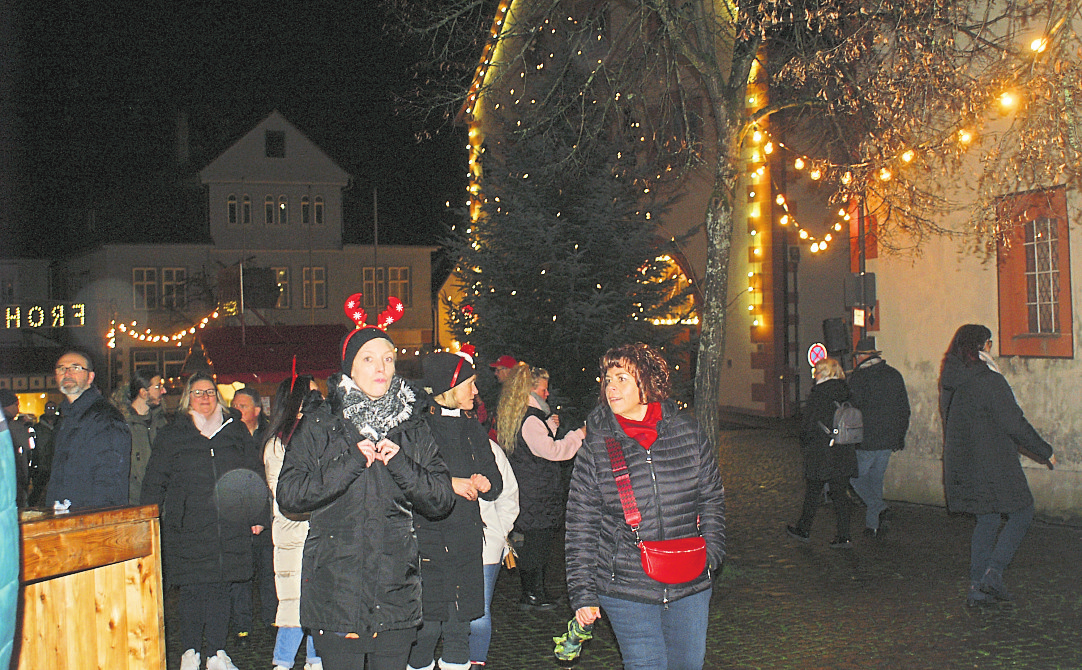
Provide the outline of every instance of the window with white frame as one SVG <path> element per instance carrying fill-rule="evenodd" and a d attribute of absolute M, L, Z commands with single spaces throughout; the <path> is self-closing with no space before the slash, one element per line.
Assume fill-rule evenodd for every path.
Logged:
<path fill-rule="evenodd" d="M 276 309 L 290 309 L 290 272 L 289 267 L 273 267 L 272 270 L 274 272 L 275 280 L 280 290 L 277 302 L 275 306 Z"/>
<path fill-rule="evenodd" d="M 303 308 L 324 308 L 327 306 L 326 299 L 326 268 L 321 266 L 314 266 L 312 267 L 304 267 L 302 271 L 303 295 Z"/>
<path fill-rule="evenodd" d="M 997 342 L 1000 355 L 1060 358 L 1073 358 L 1073 314 L 1070 283 L 1069 229 L 1065 187 L 1057 187 L 1007 195 L 998 200 L 997 213 L 1002 233 L 997 249 L 997 263 L 1000 331 Z"/>
<path fill-rule="evenodd" d="M 274 199 L 270 194 L 265 197 L 265 204 L 264 221 L 265 225 L 272 225 L 274 222 L 275 208 Z"/>
<path fill-rule="evenodd" d="M 374 307 L 378 305 L 382 308 L 386 300 L 386 293 L 384 280 L 385 276 L 384 272 L 384 268 L 366 267 L 362 269 L 362 298 L 364 307 Z"/>
<path fill-rule="evenodd" d="M 387 294 L 398 298 L 408 308 L 411 304 L 411 292 L 410 267 L 387 267 Z"/>
<path fill-rule="evenodd" d="M 288 225 L 289 221 L 289 213 L 287 196 L 281 195 L 278 201 L 278 223 L 281 225 Z"/>
<path fill-rule="evenodd" d="M 154 310 L 158 308 L 158 281 L 157 268 L 149 267 L 134 267 L 132 271 L 132 283 L 133 309 L 140 310 Z"/>
<path fill-rule="evenodd" d="M 227 221 L 229 225 L 236 225 L 238 222 L 238 206 L 237 199 L 235 194 L 229 194 L 227 201 Z"/>
<path fill-rule="evenodd" d="M 314 204 L 315 225 L 324 225 L 324 201 L 322 196 L 315 196 Z"/>
<path fill-rule="evenodd" d="M 241 220 L 243 225 L 250 225 L 252 222 L 252 205 L 250 196 L 244 193 L 242 201 L 242 207 Z"/>
<path fill-rule="evenodd" d="M 170 267 L 162 267 L 161 272 L 161 306 L 166 309 L 183 309 L 187 308 L 186 295 L 187 276 L 185 268 Z"/>
<path fill-rule="evenodd" d="M 311 224 L 311 204 L 309 196 L 302 196 L 301 201 L 301 223 L 306 226 Z"/>

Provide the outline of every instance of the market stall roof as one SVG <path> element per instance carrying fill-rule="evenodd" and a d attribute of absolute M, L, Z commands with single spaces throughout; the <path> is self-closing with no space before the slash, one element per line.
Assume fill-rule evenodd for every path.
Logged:
<path fill-rule="evenodd" d="M 339 345 L 349 329 L 345 324 L 328 325 L 282 326 L 248 326 L 243 328 L 234 326 L 203 330 L 199 337 L 208 362 L 213 369 L 219 383 L 278 383 L 291 376 L 293 355 L 297 355 L 297 374 L 309 374 L 321 379 L 340 370 L 341 360 Z"/>

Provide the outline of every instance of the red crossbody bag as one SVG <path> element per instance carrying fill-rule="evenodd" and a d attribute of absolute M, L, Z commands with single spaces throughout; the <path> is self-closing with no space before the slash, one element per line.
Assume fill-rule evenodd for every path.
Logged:
<path fill-rule="evenodd" d="M 612 437 L 605 437 L 606 444 L 626 523 L 631 527 L 640 550 L 642 566 L 646 574 L 656 581 L 668 584 L 684 583 L 699 577 L 705 569 L 707 560 L 705 540 L 702 536 L 656 541 L 644 541 L 639 538 L 638 529 L 642 520 L 631 484 L 622 446 L 618 440 Z"/>

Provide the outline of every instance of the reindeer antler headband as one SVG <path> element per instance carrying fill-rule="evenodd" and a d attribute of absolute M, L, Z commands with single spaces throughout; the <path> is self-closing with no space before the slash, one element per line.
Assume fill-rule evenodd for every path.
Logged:
<path fill-rule="evenodd" d="M 393 342 L 386 332 L 386 328 L 399 319 L 404 313 L 404 306 L 398 298 L 394 297 L 388 298 L 388 307 L 380 313 L 375 325 L 367 325 L 367 314 L 362 305 L 362 293 L 356 293 L 348 297 L 344 304 L 345 313 L 357 328 L 346 335 L 342 343 L 342 372 L 348 375 L 351 369 L 353 359 L 362 345 L 371 339 L 382 338 Z"/>

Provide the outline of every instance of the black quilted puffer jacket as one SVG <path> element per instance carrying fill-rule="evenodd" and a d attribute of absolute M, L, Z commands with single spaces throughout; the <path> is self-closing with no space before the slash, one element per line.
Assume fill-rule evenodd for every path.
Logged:
<path fill-rule="evenodd" d="M 578 454 L 572 476 L 567 507 L 566 536 L 567 585 L 572 610 L 598 605 L 598 594 L 644 603 L 666 603 L 710 588 L 713 573 L 721 564 L 725 551 L 724 490 L 713 447 L 694 416 L 677 411 L 674 401 L 663 401 L 657 440 L 648 451 L 624 433 L 608 406 L 598 406 L 588 417 L 586 442 Z M 620 439 L 642 521 L 638 536 L 644 540 L 676 539 L 703 534 L 708 551 L 707 569 L 697 578 L 684 584 L 668 585 L 654 580 L 645 574 L 634 535 L 625 520 L 606 446 L 605 437 Z"/>

